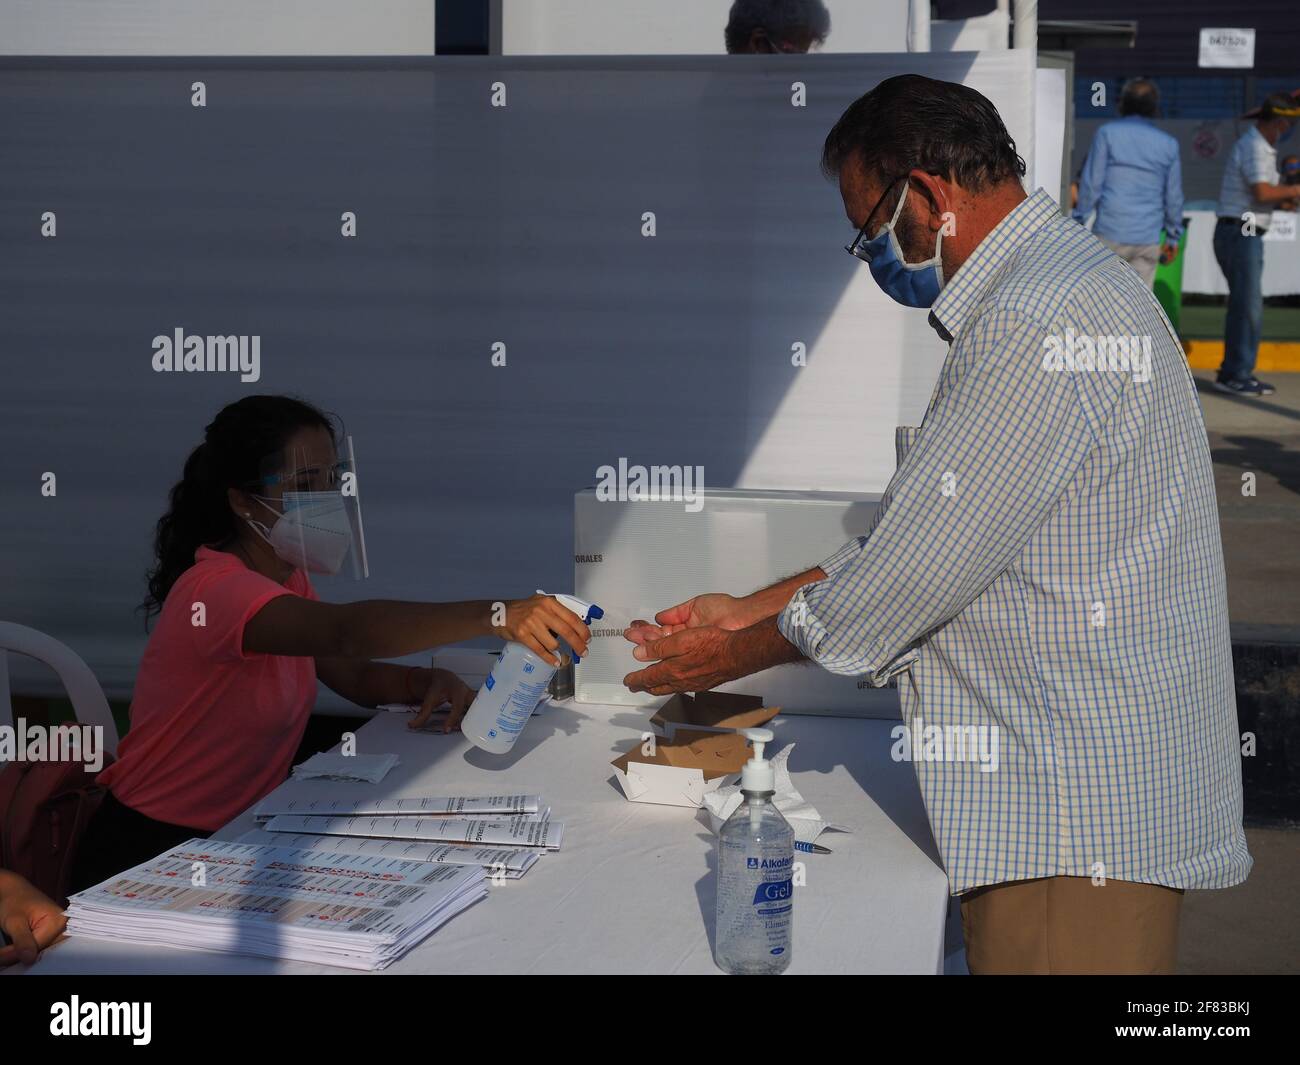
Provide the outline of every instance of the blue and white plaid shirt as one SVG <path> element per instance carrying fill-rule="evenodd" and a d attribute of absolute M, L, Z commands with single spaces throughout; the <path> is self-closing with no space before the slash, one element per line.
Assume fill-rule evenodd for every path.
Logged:
<path fill-rule="evenodd" d="M 897 675 L 920 788 L 954 895 L 988 884 L 1058 875 L 1093 876 L 1185 888 L 1219 888 L 1242 882 L 1251 867 L 1242 825 L 1241 767 L 1223 562 L 1210 454 L 1193 378 L 1160 307 L 1142 279 L 1038 190 L 1001 221 L 951 279 L 932 308 L 931 322 L 952 344 L 921 427 L 899 431 L 899 463 L 868 535 L 855 539 L 822 563 L 828 578 L 801 588 L 779 619 L 780 631 L 808 657 L 834 673 L 865 675 L 878 685 Z M 997 769 L 969 760 L 925 760 L 925 742 L 971 726 L 997 727 Z"/>

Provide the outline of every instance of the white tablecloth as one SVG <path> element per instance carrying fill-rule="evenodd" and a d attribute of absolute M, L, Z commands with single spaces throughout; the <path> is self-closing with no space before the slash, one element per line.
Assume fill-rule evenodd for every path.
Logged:
<path fill-rule="evenodd" d="M 1215 258 L 1212 245 L 1217 216 L 1213 210 L 1187 210 L 1184 216 L 1190 219 L 1184 255 L 1183 291 L 1188 293 L 1227 295 L 1227 284 Z M 1273 239 L 1285 231 L 1281 225 L 1274 227 L 1275 233 L 1266 238 L 1262 287 L 1264 296 L 1284 295 L 1300 293 L 1300 240 Z"/>
<path fill-rule="evenodd" d="M 399 753 L 402 763 L 379 785 L 357 785 L 358 794 L 479 794 L 505 791 L 540 793 L 566 827 L 562 851 L 546 854 L 522 879 L 493 888 L 490 896 L 450 922 L 385 972 L 406 973 L 711 973 L 714 912 L 713 838 L 698 811 L 625 801 L 609 763 L 646 730 L 646 714 L 625 708 L 568 703 L 552 704 L 533 720 L 512 755 L 499 759 L 472 748 L 461 736 L 408 733 L 405 715 L 380 714 L 357 733 L 360 753 Z M 852 827 L 854 834 L 826 834 L 832 855 L 796 854 L 807 865 L 807 884 L 796 890 L 793 973 L 941 973 L 948 883 L 938 863 L 911 765 L 889 759 L 891 722 L 819 717 L 790 717 L 776 720 L 777 748 L 797 741 L 790 765 L 796 785 L 827 819 Z M 64 938 L 29 969 L 37 973 L 339 973 L 348 969 Z M 219 831 L 217 838 L 234 839 L 254 826 L 250 811 Z"/>

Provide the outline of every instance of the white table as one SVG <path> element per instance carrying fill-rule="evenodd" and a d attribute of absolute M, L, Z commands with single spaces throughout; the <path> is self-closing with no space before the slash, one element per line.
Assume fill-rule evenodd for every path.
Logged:
<path fill-rule="evenodd" d="M 409 733 L 405 715 L 379 714 L 357 733 L 360 753 L 398 752 L 403 762 L 379 785 L 357 785 L 359 795 L 537 792 L 567 826 L 562 851 L 546 854 L 522 879 L 492 888 L 491 896 L 457 917 L 384 972 L 395 973 L 711 973 L 714 908 L 713 838 L 698 810 L 627 802 L 608 763 L 637 740 L 648 725 L 643 710 L 568 702 L 550 705 L 533 720 L 512 754 L 501 759 L 473 749 L 461 736 Z M 890 760 L 892 722 L 820 717 L 787 717 L 774 722 L 778 747 L 798 742 L 789 762 L 796 785 L 827 819 L 849 825 L 854 834 L 826 834 L 833 855 L 796 854 L 807 865 L 807 885 L 796 890 L 791 973 L 942 973 L 948 893 L 910 764 Z M 38 973 L 343 973 L 345 969 L 197 952 L 128 946 L 65 937 L 27 970 Z M 233 839 L 254 827 L 250 811 L 223 828 L 216 838 Z"/>

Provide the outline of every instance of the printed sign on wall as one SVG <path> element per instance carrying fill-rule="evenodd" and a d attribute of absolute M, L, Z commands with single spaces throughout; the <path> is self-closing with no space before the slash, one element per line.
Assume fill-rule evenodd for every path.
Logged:
<path fill-rule="evenodd" d="M 1198 66 L 1202 68 L 1238 68 L 1249 69 L 1254 67 L 1255 33 L 1254 28 L 1202 28 L 1200 34 Z"/>

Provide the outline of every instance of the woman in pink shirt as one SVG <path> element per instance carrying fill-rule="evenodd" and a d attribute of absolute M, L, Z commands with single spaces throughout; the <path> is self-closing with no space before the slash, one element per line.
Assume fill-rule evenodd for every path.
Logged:
<path fill-rule="evenodd" d="M 457 726 L 474 694 L 452 673 L 375 661 L 489 634 L 522 642 L 553 662 L 559 636 L 584 655 L 590 631 L 572 613 L 548 596 L 505 602 L 504 624 L 494 624 L 494 602 L 426 603 L 373 600 L 342 604 L 319 602 L 305 570 L 330 568 L 331 549 L 314 550 L 303 533 L 324 510 L 298 511 L 302 498 L 327 510 L 343 498 L 334 433 L 328 417 L 308 404 L 283 396 L 250 396 L 222 409 L 206 430 L 204 441 L 189 457 L 155 533 L 156 565 L 149 575 L 145 613 L 157 616 L 137 677 L 127 733 L 119 746 L 118 759 L 97 778 L 109 791 L 80 842 L 73 875 L 74 891 L 92 885 L 194 836 L 206 837 L 273 790 L 287 776 L 314 704 L 318 679 L 357 705 L 422 702 L 414 727 L 422 726 L 436 706 L 452 704 L 447 729 Z M 340 533 L 338 524 L 321 519 L 315 523 Z"/>

